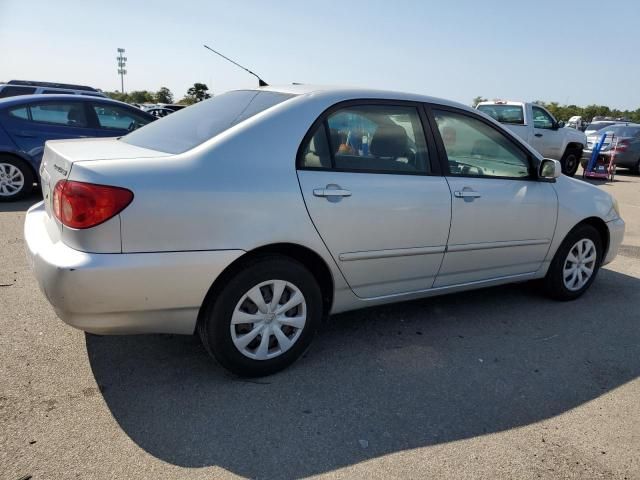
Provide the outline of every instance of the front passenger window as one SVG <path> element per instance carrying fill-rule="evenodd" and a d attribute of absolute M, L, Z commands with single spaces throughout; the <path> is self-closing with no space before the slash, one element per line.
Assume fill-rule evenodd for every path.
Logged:
<path fill-rule="evenodd" d="M 530 177 L 528 156 L 503 134 L 495 128 L 473 117 L 448 111 L 442 111 L 434 110 L 435 119 L 446 151 L 450 173 L 452 175 L 487 177 L 520 178 Z"/>

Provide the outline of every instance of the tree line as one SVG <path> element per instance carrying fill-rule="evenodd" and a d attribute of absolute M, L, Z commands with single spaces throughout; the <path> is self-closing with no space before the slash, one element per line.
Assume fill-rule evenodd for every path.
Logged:
<path fill-rule="evenodd" d="M 163 86 L 159 90 L 155 92 L 147 90 L 138 90 L 124 93 L 119 91 L 103 92 L 110 98 L 128 103 L 134 103 L 138 104 L 149 103 L 155 103 L 172 104 L 176 101 L 174 95 L 169 88 Z M 186 95 L 176 103 L 186 105 L 190 105 L 206 99 L 212 96 L 206 84 L 202 83 L 194 83 L 194 85 L 188 89 Z"/>
<path fill-rule="evenodd" d="M 559 102 L 548 102 L 537 100 L 532 103 L 544 106 L 557 120 L 567 120 L 573 116 L 582 116 L 583 119 L 589 122 L 596 116 L 619 118 L 634 122 L 640 123 L 640 108 L 633 110 L 625 110 L 613 109 L 607 106 L 594 104 L 583 107 L 575 105 L 560 105 Z M 472 106 L 475 107 L 478 103 L 488 100 L 480 96 L 473 98 Z"/>

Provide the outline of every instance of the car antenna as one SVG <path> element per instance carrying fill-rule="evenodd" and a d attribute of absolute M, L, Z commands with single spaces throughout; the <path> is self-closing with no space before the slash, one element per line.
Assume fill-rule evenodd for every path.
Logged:
<path fill-rule="evenodd" d="M 241 65 L 233 60 L 229 58 L 217 51 L 206 45 L 203 45 L 204 47 L 223 58 L 228 61 L 244 70 L 258 79 L 259 85 L 261 87 L 270 86 L 265 81 L 261 79 L 258 75 L 247 68 Z"/>

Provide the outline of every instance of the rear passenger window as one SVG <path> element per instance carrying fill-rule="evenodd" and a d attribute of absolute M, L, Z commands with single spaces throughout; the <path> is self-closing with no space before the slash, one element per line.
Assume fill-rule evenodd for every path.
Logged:
<path fill-rule="evenodd" d="M 376 173 L 429 173 L 428 153 L 423 128 L 416 107 L 364 105 L 345 108 L 330 114 L 305 145 L 301 162 L 302 168 L 334 168 L 340 170 Z"/>
<path fill-rule="evenodd" d="M 87 127 L 87 121 L 83 104 L 78 102 L 46 102 L 48 103 L 34 104 L 30 106 L 32 120 L 38 122 L 76 127 Z"/>
<path fill-rule="evenodd" d="M 16 108 L 9 110 L 9 116 L 25 120 L 29 119 L 27 106 L 23 107 Z"/>
<path fill-rule="evenodd" d="M 322 124 L 308 142 L 303 152 L 302 161 L 302 166 L 306 168 L 331 168 L 331 158 L 329 145 L 324 124 Z"/>

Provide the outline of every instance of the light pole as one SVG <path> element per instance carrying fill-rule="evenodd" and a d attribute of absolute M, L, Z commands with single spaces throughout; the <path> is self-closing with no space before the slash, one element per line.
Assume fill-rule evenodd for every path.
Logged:
<path fill-rule="evenodd" d="M 121 77 L 121 93 L 125 94 L 124 93 L 124 84 L 123 77 L 127 74 L 127 70 L 125 69 L 126 65 L 127 58 L 123 56 L 125 49 L 123 48 L 117 48 L 118 54 L 117 60 L 118 62 L 118 72 Z"/>

